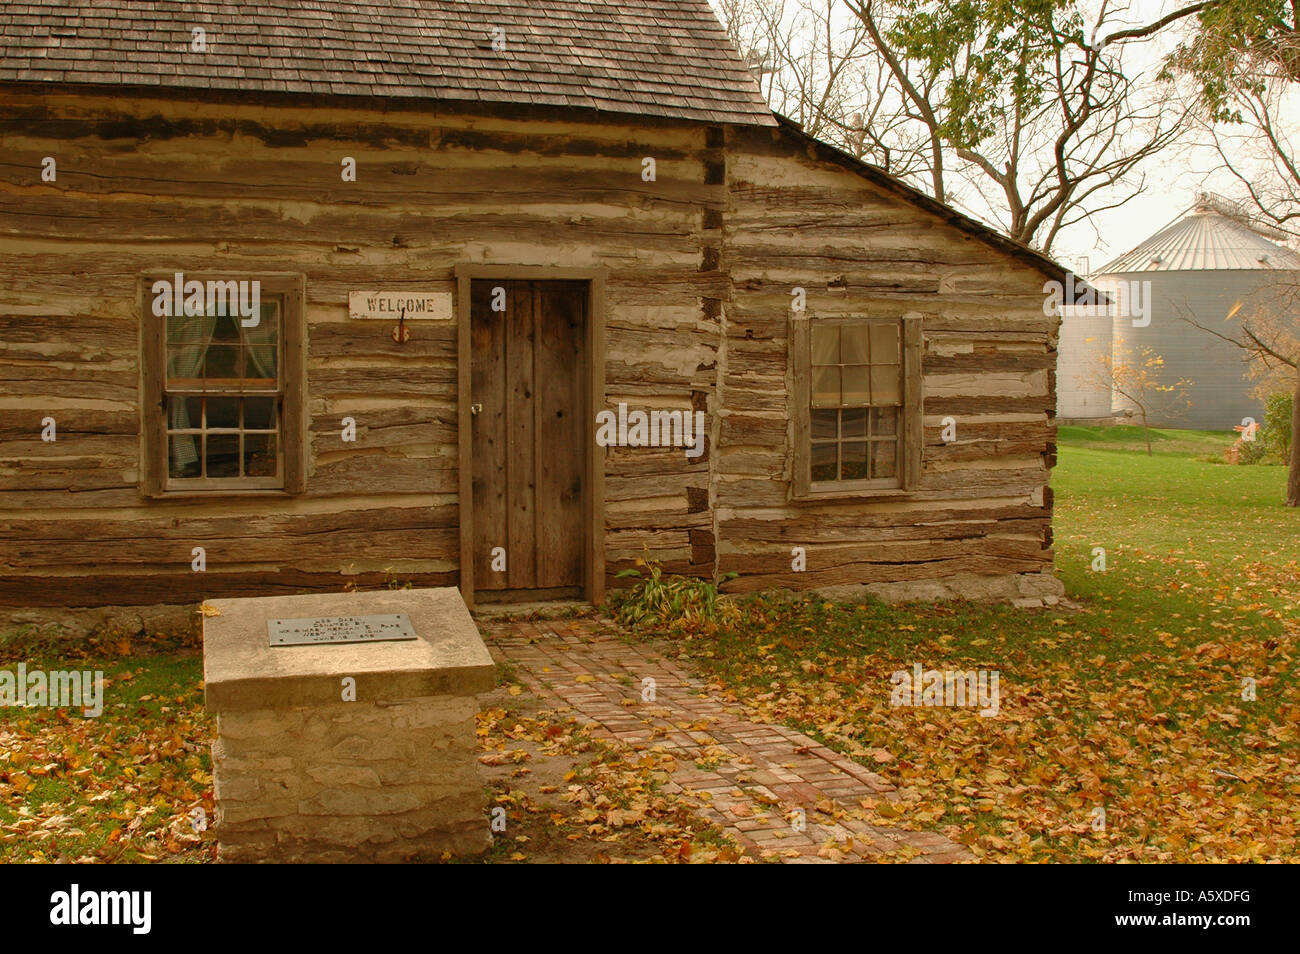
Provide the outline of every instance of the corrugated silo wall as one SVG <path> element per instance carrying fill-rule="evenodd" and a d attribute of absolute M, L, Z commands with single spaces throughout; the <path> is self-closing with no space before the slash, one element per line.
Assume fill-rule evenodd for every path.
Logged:
<path fill-rule="evenodd" d="M 1112 320 L 1107 306 L 1063 307 L 1061 311 L 1062 322 L 1059 337 L 1057 382 L 1058 386 L 1057 418 L 1066 419 L 1106 418 L 1111 414 L 1112 398 L 1110 389 L 1102 383 L 1102 356 L 1110 353 L 1112 345 Z"/>
<path fill-rule="evenodd" d="M 1268 298 L 1267 286 L 1276 282 L 1278 273 L 1259 270 L 1199 270 L 1116 274 L 1100 277 L 1097 282 L 1120 287 L 1122 296 L 1113 311 L 1113 346 L 1116 364 L 1124 360 L 1141 361 L 1142 348 L 1149 348 L 1163 359 L 1159 382 L 1170 385 L 1183 378 L 1190 382 L 1185 392 L 1191 406 L 1157 394 L 1149 408 L 1149 423 L 1153 426 L 1227 431 L 1249 417 L 1262 421 L 1263 402 L 1252 397 L 1246 352 L 1202 329 L 1216 329 L 1229 336 L 1240 332 L 1239 320 L 1227 317 L 1239 301 L 1243 305 L 1238 317 L 1264 305 Z M 1116 393 L 1114 408 L 1137 410 L 1133 402 Z M 1150 282 L 1134 295 L 1132 282 Z M 1134 322 L 1144 322 L 1149 316 L 1149 324 L 1135 327 Z M 1144 303 L 1146 314 L 1136 313 Z"/>

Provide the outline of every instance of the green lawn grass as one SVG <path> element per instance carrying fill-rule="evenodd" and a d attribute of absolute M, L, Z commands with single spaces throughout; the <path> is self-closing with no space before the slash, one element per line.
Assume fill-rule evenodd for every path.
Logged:
<path fill-rule="evenodd" d="M 1300 558 L 1300 511 L 1283 506 L 1286 472 L 1282 466 L 1260 464 L 1244 466 L 1222 464 L 1222 452 L 1236 436 L 1230 433 L 1153 431 L 1153 456 L 1146 456 L 1139 428 L 1069 428 L 1060 429 L 1058 466 L 1052 477 L 1056 506 L 1054 525 L 1057 573 L 1071 592 L 1083 597 L 1117 598 L 1126 592 L 1141 605 L 1152 590 L 1171 594 L 1170 583 L 1192 577 L 1202 582 L 1193 592 L 1183 591 L 1192 602 L 1204 601 L 1206 586 L 1231 587 L 1243 599 L 1252 592 L 1280 612 L 1296 614 L 1295 587 L 1272 592 L 1264 581 L 1294 569 Z M 1106 574 L 1092 573 L 1094 547 L 1106 549 Z"/>
<path fill-rule="evenodd" d="M 1236 433 L 1228 432 L 1150 428 L 1151 455 L 1208 456 L 1222 461 L 1224 449 L 1236 439 Z M 1100 427 L 1067 425 L 1058 428 L 1058 444 L 1098 449 L 1146 452 L 1146 446 L 1143 429 L 1139 426 L 1131 425 Z"/>

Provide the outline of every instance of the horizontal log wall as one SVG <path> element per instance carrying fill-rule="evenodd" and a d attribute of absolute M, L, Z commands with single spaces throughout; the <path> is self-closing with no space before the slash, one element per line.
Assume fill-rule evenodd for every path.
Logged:
<path fill-rule="evenodd" d="M 707 411 L 711 430 L 705 455 L 689 460 L 680 449 L 610 448 L 606 453 L 606 556 L 609 578 L 644 554 L 681 573 L 742 572 L 734 587 L 908 581 L 964 572 L 1021 572 L 1049 568 L 1056 321 L 1042 316 L 1042 275 L 808 151 L 788 135 L 671 124 L 546 122 L 407 111 L 375 112 L 12 95 L 0 105 L 0 492 L 0 604 L 90 606 L 382 585 L 390 579 L 440 586 L 458 582 L 455 325 L 412 321 L 410 342 L 394 344 L 389 322 L 348 320 L 348 291 L 371 288 L 452 291 L 458 262 L 606 268 L 606 405 Z M 140 495 L 138 273 L 167 270 L 305 273 L 310 459 L 305 496 L 146 500 Z M 791 503 L 786 343 L 791 286 L 805 286 L 812 315 L 925 313 L 925 456 L 921 489 L 905 499 Z M 807 548 L 808 571 L 790 572 L 791 547 Z M 206 548 L 207 572 L 190 571 L 192 547 Z M 58 442 L 39 439 L 44 417 L 57 419 Z M 341 181 L 342 157 L 356 158 L 357 182 Z M 44 157 L 57 159 L 57 182 L 40 181 Z M 942 441 L 942 417 L 957 419 L 958 440 Z M 641 179 L 643 156 L 657 159 L 656 182 Z M 356 419 L 357 441 L 341 441 L 343 417 Z"/>
<path fill-rule="evenodd" d="M 455 323 L 410 322 L 411 341 L 396 345 L 388 322 L 348 319 L 348 291 L 374 288 L 453 291 L 457 263 L 606 267 L 607 404 L 714 411 L 719 325 L 716 305 L 729 286 L 718 265 L 724 192 L 717 135 L 699 126 L 525 121 L 408 111 L 374 112 L 7 94 L 0 111 L 0 440 L 0 604 L 90 606 L 382 585 L 388 579 L 443 586 L 458 583 Z M 140 492 L 137 274 L 170 270 L 305 273 L 311 462 L 304 496 L 145 500 Z M 607 564 L 612 575 L 646 552 L 679 571 L 711 573 L 712 540 L 707 509 L 709 455 L 689 461 L 682 452 L 610 449 L 607 460 Z M 206 548 L 207 572 L 189 568 L 195 545 Z M 41 420 L 56 419 L 58 441 L 41 441 Z M 356 442 L 341 441 L 343 417 L 357 421 Z M 46 156 L 57 160 L 57 181 L 40 181 Z M 342 158 L 356 159 L 357 181 L 343 182 Z M 656 181 L 641 178 L 644 156 L 656 158 Z"/>
<path fill-rule="evenodd" d="M 777 585 L 799 588 L 859 583 L 904 583 L 970 572 L 982 575 L 1050 571 L 1052 560 L 1048 477 L 1055 453 L 1055 370 L 1057 319 L 1043 316 L 1043 275 L 886 191 L 825 156 L 811 155 L 805 144 L 784 130 L 728 130 L 728 187 L 723 264 L 734 285 L 724 316 L 719 428 L 713 494 L 718 570 L 742 574 L 728 588 L 746 590 Z M 808 318 L 895 316 L 914 311 L 923 313 L 924 453 L 919 490 L 902 497 L 792 502 L 787 340 L 793 287 L 806 289 Z M 807 570 L 793 571 L 793 548 L 804 547 Z M 956 441 L 942 440 L 943 418 L 955 419 Z"/>

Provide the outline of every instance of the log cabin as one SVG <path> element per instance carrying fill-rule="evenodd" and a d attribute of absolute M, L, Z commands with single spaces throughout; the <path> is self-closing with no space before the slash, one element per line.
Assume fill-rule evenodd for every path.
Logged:
<path fill-rule="evenodd" d="M 188 606 L 205 598 L 412 585 L 458 585 L 468 602 L 601 598 L 642 557 L 677 573 L 724 579 L 726 589 L 810 588 L 847 596 L 1056 600 L 1051 531 L 1057 317 L 1044 303 L 1045 283 L 1066 281 L 1062 267 L 775 116 L 705 1 L 575 0 L 135 3 L 2 0 L 0 27 L 0 603 L 17 622 L 62 608 Z"/>

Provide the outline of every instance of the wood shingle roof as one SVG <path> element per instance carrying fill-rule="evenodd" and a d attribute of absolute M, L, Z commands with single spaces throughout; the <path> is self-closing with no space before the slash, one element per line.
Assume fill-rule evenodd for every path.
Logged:
<path fill-rule="evenodd" d="M 0 0 L 0 82 L 80 84 L 107 86 L 401 98 L 587 108 L 618 113 L 714 122 L 775 125 L 769 107 L 705 0 L 288 0 L 165 2 L 158 0 Z M 195 50 L 195 29 L 203 30 L 204 52 Z"/>

